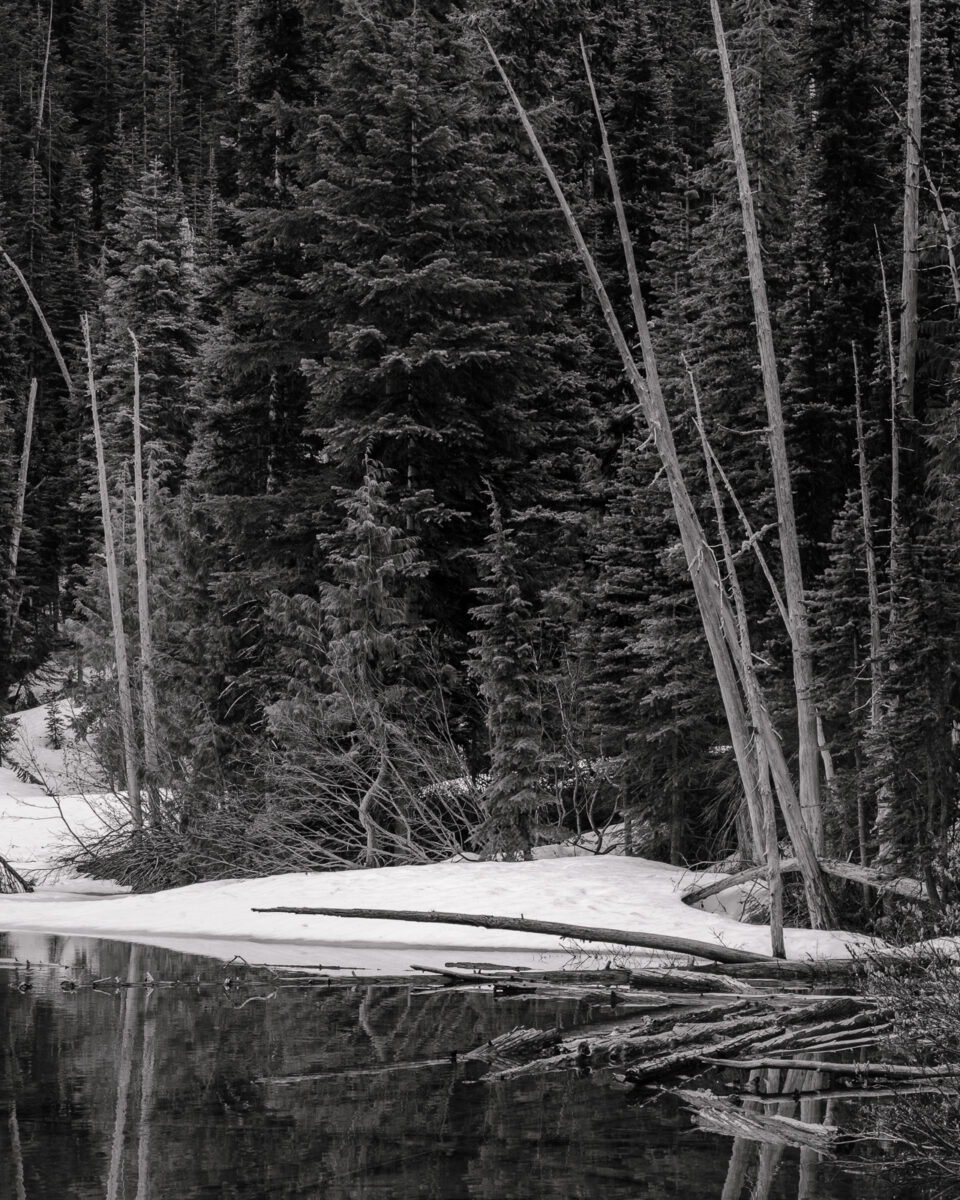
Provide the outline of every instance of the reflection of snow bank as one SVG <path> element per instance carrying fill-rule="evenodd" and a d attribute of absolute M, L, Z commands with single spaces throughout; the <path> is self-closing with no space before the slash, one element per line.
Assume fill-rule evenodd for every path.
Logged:
<path fill-rule="evenodd" d="M 254 912 L 252 907 L 291 906 L 368 907 L 489 913 L 681 936 L 768 953 L 770 932 L 763 926 L 743 926 L 728 917 L 684 906 L 677 886 L 683 873 L 662 864 L 638 859 L 606 856 L 565 858 L 528 863 L 461 862 L 334 873 L 299 873 L 252 880 L 215 881 L 153 894 L 79 900 L 41 893 L 0 897 L 0 929 L 97 934 L 186 948 L 183 939 L 223 942 L 230 939 L 261 945 L 258 961 L 278 961 L 276 943 L 300 947 L 296 961 L 309 946 L 311 960 L 344 963 L 344 958 L 401 947 L 407 963 L 492 955 L 539 954 L 564 948 L 557 937 L 445 925 Z M 790 957 L 845 955 L 850 943 L 864 944 L 865 939 L 843 934 L 788 930 L 785 936 Z M 622 957 L 622 948 L 603 947 L 602 959 Z"/>

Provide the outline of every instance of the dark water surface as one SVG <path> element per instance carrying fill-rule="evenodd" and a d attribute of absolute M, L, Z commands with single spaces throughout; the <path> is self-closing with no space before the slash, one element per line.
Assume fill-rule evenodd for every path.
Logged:
<path fill-rule="evenodd" d="M 845 1175 L 789 1150 L 739 1143 L 723 1138 L 692 1129 L 690 1117 L 669 1099 L 632 1106 L 603 1076 L 522 1079 L 500 1084 L 466 1083 L 448 1062 L 416 1069 L 402 1065 L 447 1057 L 518 1025 L 572 1024 L 577 1012 L 545 1001 L 497 1000 L 483 994 L 381 986 L 368 979 L 349 987 L 274 990 L 261 971 L 224 986 L 238 971 L 221 963 L 135 945 L 32 935 L 34 953 L 67 967 L 0 967 L 0 1200 L 175 1200 L 277 1197 L 516 1200 L 551 1198 L 726 1200 L 797 1197 L 801 1200 L 893 1200 L 881 1177 Z M 0 959 L 23 953 L 21 944 L 0 934 Z M 145 979 L 148 972 L 159 986 L 118 988 L 113 979 Z M 204 983 L 162 987 L 158 983 L 200 978 Z M 732 1185 L 733 1172 L 746 1165 L 742 1186 Z M 320 1078 L 280 1082 L 298 1074 Z"/>

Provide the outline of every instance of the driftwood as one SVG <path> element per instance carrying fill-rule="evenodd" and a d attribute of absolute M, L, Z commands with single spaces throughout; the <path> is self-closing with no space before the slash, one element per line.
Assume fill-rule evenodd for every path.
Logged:
<path fill-rule="evenodd" d="M 912 899 L 929 900 L 929 893 L 925 883 L 919 880 L 840 860 L 819 859 L 823 873 L 869 886 L 880 892 L 891 892 Z M 709 897 L 723 892 L 738 885 L 763 878 L 767 872 L 766 866 L 757 866 L 724 877 L 709 884 L 691 888 L 683 893 L 682 898 L 687 905 L 695 905 Z M 797 859 L 784 859 L 780 866 L 781 874 L 794 873 L 801 870 Z"/>
<path fill-rule="evenodd" d="M 552 1055 L 508 1066 L 497 1075 L 498 1079 L 578 1068 L 614 1066 L 628 1068 L 622 1078 L 633 1086 L 668 1077 L 690 1067 L 705 1066 L 719 1055 L 729 1055 L 737 1049 L 753 1053 L 759 1049 L 795 1049 L 811 1053 L 810 1040 L 822 1041 L 833 1032 L 848 1038 L 865 1031 L 877 1016 L 871 1003 L 849 997 L 831 997 L 807 1004 L 794 997 L 803 1006 L 783 1010 L 783 996 L 760 993 L 696 1011 L 672 1011 L 598 1033 L 574 1033 L 560 1041 Z"/>
<path fill-rule="evenodd" d="M 820 1154 L 830 1155 L 839 1130 L 834 1126 L 819 1125 L 778 1114 L 749 1111 L 710 1091 L 678 1089 L 672 1092 L 694 1112 L 697 1125 L 706 1130 L 768 1144 L 811 1149 Z"/>
<path fill-rule="evenodd" d="M 890 1098 L 918 1094 L 934 1094 L 946 1096 L 960 1095 L 957 1088 L 937 1081 L 928 1082 L 922 1081 L 905 1081 L 896 1085 L 881 1084 L 860 1086 L 843 1086 L 762 1093 L 736 1093 L 728 1097 L 735 1102 L 761 1106 L 800 1100 L 821 1101 L 863 1099 L 869 1100 Z"/>
<path fill-rule="evenodd" d="M 927 1079 L 946 1079 L 960 1077 L 960 1064 L 951 1064 L 927 1067 L 915 1067 L 901 1064 L 879 1063 L 834 1063 L 813 1059 L 762 1057 L 743 1059 L 710 1056 L 703 1058 L 703 1062 L 710 1065 L 746 1069 L 796 1069 L 815 1070 L 830 1074 L 855 1078 L 880 1078 L 914 1080 Z"/>
<path fill-rule="evenodd" d="M 363 919 L 372 919 L 449 924 L 546 934 L 579 941 L 592 941 L 621 945 L 627 945 L 700 957 L 720 963 L 749 963 L 766 961 L 766 956 L 719 945 L 674 936 L 575 925 L 566 923 L 500 916 L 461 913 L 359 908 L 277 906 L 268 908 L 252 908 L 253 912 L 279 912 L 304 915 L 321 915 Z"/>
<path fill-rule="evenodd" d="M 752 985 L 736 978 L 727 978 L 703 971 L 683 969 L 679 970 L 668 968 L 645 967 L 638 969 L 630 969 L 630 983 L 632 987 L 652 986 L 670 992 L 708 994 L 720 992 L 734 994 L 744 994 L 758 991 Z"/>

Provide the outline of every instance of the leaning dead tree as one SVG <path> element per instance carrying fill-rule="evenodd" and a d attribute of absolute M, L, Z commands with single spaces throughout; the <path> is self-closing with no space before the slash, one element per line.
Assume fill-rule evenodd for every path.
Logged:
<path fill-rule="evenodd" d="M 636 362 L 572 210 L 526 112 L 491 44 L 483 39 L 515 107 L 529 141 L 557 199 L 601 307 L 628 380 L 638 400 L 660 458 L 669 490 L 700 615 L 721 695 L 732 744 L 756 841 L 755 858 L 764 858 L 762 803 L 753 732 L 763 743 L 779 804 L 801 868 L 808 910 L 813 926 L 823 928 L 833 923 L 832 903 L 818 862 L 816 847 L 796 793 L 779 738 L 773 727 L 763 695 L 759 696 L 758 728 L 752 731 L 744 698 L 744 658 L 733 607 L 724 580 L 689 493 L 677 453 L 658 372 L 656 356 L 645 313 L 632 246 L 606 132 L 584 54 L 627 267 L 633 313 L 642 352 L 643 372 Z"/>
<path fill-rule="evenodd" d="M 801 812 L 818 854 L 824 852 L 824 837 L 819 778 L 820 751 L 815 696 L 812 644 L 807 613 L 780 392 L 779 377 L 752 189 L 740 124 L 737 100 L 718 0 L 710 1 L 724 85 L 725 100 L 735 161 L 768 422 L 767 430 L 778 519 L 778 526 L 791 640 L 798 728 L 799 798 Z"/>
<path fill-rule="evenodd" d="M 32 440 L 37 389 L 37 381 L 34 377 L 30 383 L 16 493 L 8 554 L 8 569 L 11 586 L 15 585 L 19 559 L 19 550 L 24 518 L 27 486 Z M 20 590 L 13 587 L 13 599 L 9 621 L 12 629 L 16 625 L 20 604 Z"/>
<path fill-rule="evenodd" d="M 106 472 L 104 446 L 100 428 L 89 321 L 85 315 L 80 322 L 84 339 L 88 372 L 88 386 L 96 451 L 108 588 L 114 642 L 125 771 L 131 816 L 135 829 L 142 828 L 143 820 L 139 786 L 137 744 L 130 677 L 122 612 L 116 551 Z"/>

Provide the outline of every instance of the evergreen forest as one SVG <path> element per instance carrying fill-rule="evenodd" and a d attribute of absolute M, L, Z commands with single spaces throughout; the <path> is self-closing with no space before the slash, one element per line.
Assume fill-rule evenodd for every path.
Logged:
<path fill-rule="evenodd" d="M 875 893 L 836 878 L 845 867 L 922 879 L 937 911 L 948 913 L 960 878 L 957 824 L 960 626 L 960 5 L 946 1 L 856 0 L 267 0 L 0 0 L 5 62 L 0 85 L 0 717 L 36 703 L 37 681 L 55 662 L 78 727 L 132 812 L 129 829 L 95 851 L 102 870 L 144 888 L 219 876 L 437 861 L 460 851 L 517 859 L 572 836 L 675 863 L 800 864 L 787 892 L 816 926 L 881 913 Z M 537 154 L 542 152 L 570 209 L 566 219 Z M 593 283 L 570 230 L 574 221 L 589 251 Z M 503 75 L 540 141 L 533 146 Z"/>

